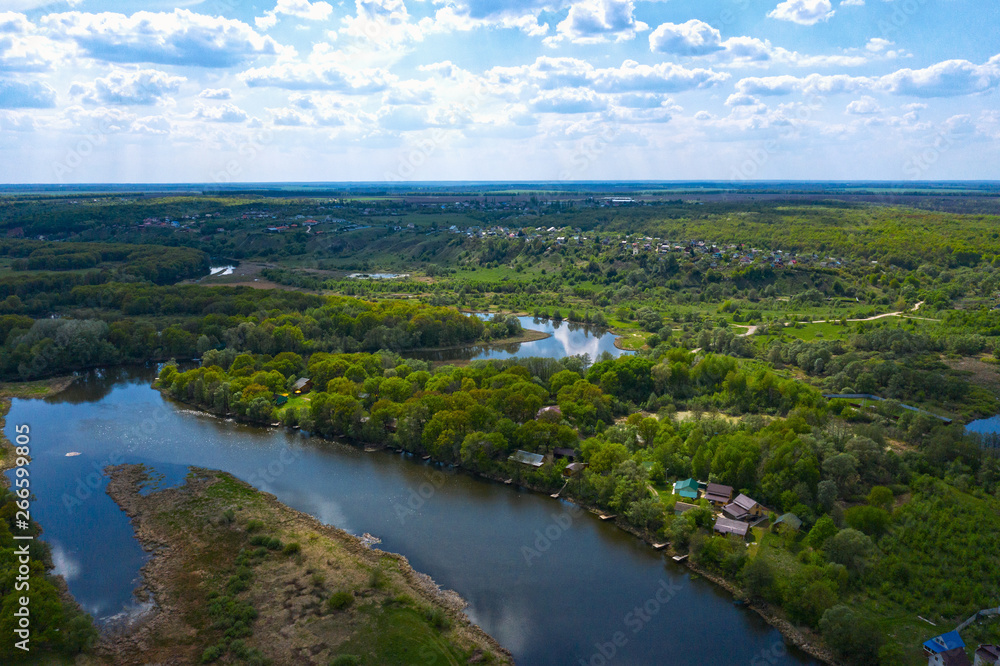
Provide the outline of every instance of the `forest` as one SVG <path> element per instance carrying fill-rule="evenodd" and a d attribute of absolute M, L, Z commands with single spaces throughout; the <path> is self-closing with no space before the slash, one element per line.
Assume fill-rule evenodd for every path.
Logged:
<path fill-rule="evenodd" d="M 165 395 L 208 411 L 261 425 L 277 424 L 369 446 L 388 447 L 547 493 L 558 491 L 593 510 L 616 515 L 619 525 L 688 558 L 702 571 L 725 579 L 851 664 L 915 664 L 929 628 L 918 616 L 949 627 L 982 608 L 995 605 L 1000 527 L 1000 457 L 963 425 L 1000 412 L 1000 258 L 996 216 L 824 201 L 697 203 L 673 200 L 610 208 L 591 195 L 554 204 L 535 197 L 426 206 L 414 198 L 270 197 L 239 195 L 0 199 L 0 356 L 0 380 L 23 381 L 120 364 L 165 362 L 156 385 Z M 434 363 L 413 358 L 414 353 L 521 339 L 527 334 L 515 314 L 612 330 L 628 354 Z M 689 478 L 728 485 L 763 505 L 771 526 L 753 528 L 752 544 L 713 532 L 713 513 L 705 500 L 679 508 L 671 484 Z M 73 651 L 90 640 L 72 611 L 53 608 L 53 647 Z M 567 478 L 556 450 L 570 450 L 586 469 Z M 517 450 L 544 456 L 538 469 L 510 459 Z M 396 279 L 358 279 L 354 272 L 398 273 Z M 291 387 L 309 377 L 313 391 L 297 396 Z M 208 276 L 209 267 L 228 265 L 238 274 Z M 802 522 L 796 529 L 775 521 L 788 513 Z"/>

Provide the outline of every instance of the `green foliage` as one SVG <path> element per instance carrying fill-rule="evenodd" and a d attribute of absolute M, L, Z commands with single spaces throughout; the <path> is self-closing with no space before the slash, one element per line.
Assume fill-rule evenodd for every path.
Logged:
<path fill-rule="evenodd" d="M 331 611 L 335 611 L 344 610 L 350 607 L 354 602 L 354 596 L 352 593 L 345 591 L 338 591 L 331 596 L 327 601 L 327 608 Z"/>

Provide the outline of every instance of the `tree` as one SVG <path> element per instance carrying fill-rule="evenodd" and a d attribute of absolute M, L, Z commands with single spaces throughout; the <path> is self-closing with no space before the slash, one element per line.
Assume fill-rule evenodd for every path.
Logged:
<path fill-rule="evenodd" d="M 894 500 L 893 492 L 889 488 L 882 486 L 874 486 L 869 493 L 867 500 L 869 505 L 887 510 L 890 510 Z"/>
<path fill-rule="evenodd" d="M 812 547 L 816 549 L 822 549 L 828 539 L 837 534 L 838 529 L 830 516 L 826 515 L 820 518 L 810 531 L 806 538 L 806 542 Z"/>
<path fill-rule="evenodd" d="M 836 483 L 829 479 L 821 481 L 818 485 L 816 494 L 817 503 L 821 511 L 828 512 L 832 509 L 837 498 L 838 490 Z"/>
<path fill-rule="evenodd" d="M 840 658 L 851 664 L 871 664 L 878 663 L 878 655 L 884 639 L 876 624 L 868 618 L 862 616 L 844 605 L 836 605 L 826 611 L 819 622 L 819 629 L 826 643 Z"/>
<path fill-rule="evenodd" d="M 859 573 L 867 567 L 875 553 L 876 549 L 871 539 L 863 533 L 853 528 L 847 528 L 839 532 L 827 540 L 824 546 L 824 550 L 831 561 L 843 565 L 852 573 Z"/>
<path fill-rule="evenodd" d="M 767 601 L 773 601 L 777 596 L 776 576 L 773 567 L 768 560 L 763 557 L 758 556 L 747 563 L 742 572 L 742 577 L 744 588 L 749 596 Z"/>
<path fill-rule="evenodd" d="M 845 520 L 849 526 L 875 538 L 882 536 L 888 530 L 890 519 L 889 513 L 880 507 L 862 505 L 850 508 L 845 514 Z"/>

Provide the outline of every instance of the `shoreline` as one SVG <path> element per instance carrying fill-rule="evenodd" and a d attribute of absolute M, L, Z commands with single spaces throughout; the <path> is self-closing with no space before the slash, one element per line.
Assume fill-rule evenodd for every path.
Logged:
<path fill-rule="evenodd" d="M 248 506 L 240 506 L 241 516 L 253 512 L 253 505 L 262 505 L 264 514 L 278 518 L 274 523 L 282 530 L 308 534 L 307 545 L 322 544 L 324 539 L 341 548 L 355 561 L 364 565 L 383 566 L 388 560 L 394 563 L 407 588 L 432 607 L 440 610 L 452 620 L 454 637 L 464 643 L 487 648 L 503 661 L 514 663 L 511 654 L 491 636 L 468 618 L 464 612 L 467 602 L 454 592 L 442 589 L 430 576 L 414 570 L 405 556 L 367 547 L 361 539 L 282 503 L 272 494 L 258 489 L 224 472 L 193 467 L 185 485 L 140 495 L 141 485 L 155 471 L 143 465 L 126 464 L 105 468 L 110 479 L 106 492 L 129 518 L 137 539 L 150 558 L 141 571 L 143 586 L 138 590 L 154 600 L 154 605 L 146 616 L 121 635 L 104 635 L 98 648 L 99 654 L 121 663 L 125 655 L 156 649 L 157 639 L 164 632 L 176 631 L 183 636 L 190 632 L 182 606 L 192 603 L 190 599 L 178 598 L 176 570 L 195 547 L 189 544 L 213 537 L 208 532 L 218 527 L 212 519 L 193 535 L 178 527 L 185 536 L 184 540 L 171 539 L 157 522 L 159 512 L 164 507 L 184 507 L 184 502 L 206 498 L 205 490 L 220 482 L 232 485 L 252 498 Z M 286 629 L 297 621 L 293 619 L 272 637 L 276 642 L 288 637 Z M 260 631 L 274 630 L 274 626 L 264 623 Z M 274 590 L 263 590 L 265 597 L 274 597 Z M 262 622 L 271 608 L 265 607 L 262 613 Z M 173 649 L 181 650 L 186 647 L 180 643 Z"/>
<path fill-rule="evenodd" d="M 480 346 L 490 347 L 513 344 L 520 344 L 537 341 L 549 338 L 552 334 L 532 329 L 524 329 L 523 335 L 487 341 L 479 341 L 461 344 L 436 347 L 424 347 L 406 350 L 399 352 L 405 359 L 407 354 L 417 354 L 464 349 L 469 347 Z"/>
<path fill-rule="evenodd" d="M 778 631 L 787 642 L 823 663 L 833 665 L 838 663 L 826 647 L 818 645 L 800 630 L 776 613 L 769 603 L 749 602 L 747 607 L 757 613 L 765 622 Z M 681 565 L 728 591 L 736 600 L 745 598 L 742 591 L 734 582 L 715 574 L 704 570 L 686 558 Z M 166 394 L 162 388 L 151 387 L 170 400 L 174 400 L 199 412 L 215 418 L 226 419 L 270 429 L 284 428 L 285 426 L 274 426 L 267 424 L 256 424 L 240 419 L 233 415 L 219 415 Z M 657 539 L 626 523 L 619 516 L 612 521 L 617 528 L 637 537 L 652 548 Z M 457 467 L 464 472 L 480 478 L 504 484 L 506 479 L 498 475 Z M 538 494 L 551 495 L 551 489 L 544 488 L 519 479 L 512 484 Z M 575 498 L 559 496 L 558 500 L 569 502 L 592 514 L 600 510 Z M 368 447 L 361 442 L 344 438 L 337 440 L 368 452 Z M 383 446 L 371 448 L 371 452 L 384 451 L 389 447 Z M 669 545 L 662 553 L 666 554 L 677 554 Z M 445 464 L 438 461 L 430 459 L 433 464 Z M 311 434 L 311 436 L 326 440 L 327 438 Z"/>

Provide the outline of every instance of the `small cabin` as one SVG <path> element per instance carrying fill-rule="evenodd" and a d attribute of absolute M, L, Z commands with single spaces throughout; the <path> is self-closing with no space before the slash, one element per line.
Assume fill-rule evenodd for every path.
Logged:
<path fill-rule="evenodd" d="M 588 463 L 575 462 L 571 462 L 563 469 L 562 474 L 565 477 L 572 477 L 580 475 L 583 471 L 585 469 L 589 466 Z"/>
<path fill-rule="evenodd" d="M 292 390 L 296 395 L 310 392 L 313 388 L 313 384 L 310 378 L 300 378 L 292 385 Z"/>
<path fill-rule="evenodd" d="M 717 518 L 714 527 L 714 531 L 723 535 L 730 534 L 734 534 L 743 538 L 747 538 L 750 533 L 750 528 L 749 524 L 744 522 L 730 519 L 721 516 Z"/>
<path fill-rule="evenodd" d="M 692 478 L 675 482 L 674 485 L 674 494 L 690 499 L 697 499 L 699 495 L 699 484 Z"/>
<path fill-rule="evenodd" d="M 541 467 L 544 463 L 544 456 L 540 454 L 532 453 L 521 450 L 517 450 L 509 456 L 508 461 L 516 462 L 533 467 Z"/>
<path fill-rule="evenodd" d="M 675 515 L 680 515 L 688 511 L 698 508 L 698 506 L 693 504 L 685 503 L 687 502 L 677 501 L 674 506 L 674 511 Z"/>
<path fill-rule="evenodd" d="M 975 653 L 973 666 L 996 666 L 1000 665 L 1000 646 L 988 644 L 984 644 L 979 646 Z"/>
<path fill-rule="evenodd" d="M 562 458 L 570 460 L 574 460 L 577 458 L 577 454 L 575 450 L 571 448 L 556 447 L 553 451 L 553 458 L 556 459 Z"/>
<path fill-rule="evenodd" d="M 276 406 L 282 406 L 287 404 L 289 398 L 287 394 L 275 394 L 275 402 Z"/>

